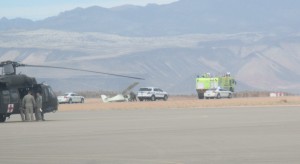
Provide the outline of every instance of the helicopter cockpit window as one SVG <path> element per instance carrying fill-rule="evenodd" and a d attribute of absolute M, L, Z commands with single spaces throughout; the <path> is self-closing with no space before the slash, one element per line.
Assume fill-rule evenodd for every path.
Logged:
<path fill-rule="evenodd" d="M 43 88 L 44 92 L 43 99 L 43 101 L 48 102 L 49 96 L 48 98 L 49 93 L 47 88 Z"/>
<path fill-rule="evenodd" d="M 52 89 L 49 87 L 48 90 L 50 96 L 52 97 L 56 97 Z"/>
<path fill-rule="evenodd" d="M 17 103 L 19 99 L 19 95 L 17 91 L 16 90 L 12 90 L 10 91 L 11 103 Z"/>
<path fill-rule="evenodd" d="M 10 98 L 9 91 L 7 90 L 6 90 L 2 91 L 3 104 L 4 103 L 10 103 Z"/>

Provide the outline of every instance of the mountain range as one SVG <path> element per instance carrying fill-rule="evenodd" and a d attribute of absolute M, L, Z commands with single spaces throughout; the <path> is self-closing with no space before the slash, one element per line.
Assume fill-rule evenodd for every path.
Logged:
<path fill-rule="evenodd" d="M 0 19 L 0 61 L 7 60 L 13 60 L 28 64 L 60 66 L 116 73 L 146 78 L 140 82 L 140 86 L 158 86 L 168 91 L 172 94 L 195 94 L 195 76 L 208 72 L 219 75 L 229 72 L 238 80 L 237 91 L 248 90 L 261 90 L 284 91 L 299 93 L 300 89 L 300 54 L 299 11 L 300 2 L 293 0 L 282 1 L 276 0 L 253 0 L 249 1 L 229 0 L 225 1 L 217 0 L 180 0 L 171 4 L 161 5 L 150 4 L 144 7 L 127 5 L 111 8 L 104 8 L 96 6 L 65 11 L 56 16 L 51 17 L 38 21 L 33 21 L 20 18 L 11 20 L 4 18 Z M 56 90 L 65 91 L 88 90 L 99 90 L 118 91 L 135 81 L 133 80 L 92 74 L 80 72 L 43 69 L 26 68 L 18 68 L 23 73 L 37 77 L 39 81 L 46 81 Z"/>

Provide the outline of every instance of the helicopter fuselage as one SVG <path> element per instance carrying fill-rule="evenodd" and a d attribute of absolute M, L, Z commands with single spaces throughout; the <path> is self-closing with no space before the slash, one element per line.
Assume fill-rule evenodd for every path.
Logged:
<path fill-rule="evenodd" d="M 35 97 L 37 92 L 40 92 L 43 98 L 43 104 L 42 110 L 43 108 L 43 113 L 51 112 L 55 112 L 58 108 L 58 103 L 57 98 L 55 94 L 52 90 L 50 86 L 45 84 L 39 84 L 37 83 L 35 78 L 29 77 L 25 75 L 2 75 L 4 76 L 0 76 L 0 122 L 4 122 L 6 119 L 6 117 L 10 117 L 10 115 L 15 114 L 19 114 L 21 109 L 22 109 L 22 99 L 30 89 Z"/>

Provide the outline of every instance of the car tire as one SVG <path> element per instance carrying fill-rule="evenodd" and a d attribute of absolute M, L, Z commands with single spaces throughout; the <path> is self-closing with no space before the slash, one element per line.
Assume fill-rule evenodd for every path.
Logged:
<path fill-rule="evenodd" d="M 168 95 L 164 95 L 164 96 L 163 100 L 166 101 L 167 101 L 168 97 Z"/>
<path fill-rule="evenodd" d="M 155 95 L 152 95 L 151 97 L 151 101 L 156 101 Z"/>
<path fill-rule="evenodd" d="M 228 99 L 232 98 L 232 94 L 230 93 L 229 92 Z"/>
<path fill-rule="evenodd" d="M 217 96 L 217 99 L 220 99 L 221 97 L 219 93 Z"/>
<path fill-rule="evenodd" d="M 84 99 L 81 99 L 81 103 L 84 103 Z"/>
<path fill-rule="evenodd" d="M 68 103 L 71 104 L 72 104 L 72 99 L 69 99 Z"/>
<path fill-rule="evenodd" d="M 139 101 L 143 101 L 145 99 L 141 98 L 139 98 L 138 97 Z"/>

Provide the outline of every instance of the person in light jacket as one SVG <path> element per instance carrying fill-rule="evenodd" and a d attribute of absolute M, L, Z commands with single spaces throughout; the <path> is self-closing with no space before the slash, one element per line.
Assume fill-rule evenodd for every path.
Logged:
<path fill-rule="evenodd" d="M 22 105 L 24 110 L 25 117 L 25 121 L 33 121 L 34 119 L 33 110 L 36 105 L 36 102 L 34 98 L 31 94 L 33 92 L 29 91 L 28 90 L 28 94 L 24 97 L 22 101 Z M 29 117 L 30 114 L 30 119 Z"/>

